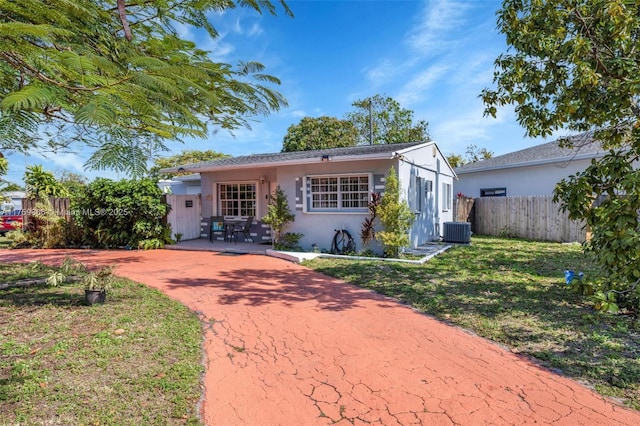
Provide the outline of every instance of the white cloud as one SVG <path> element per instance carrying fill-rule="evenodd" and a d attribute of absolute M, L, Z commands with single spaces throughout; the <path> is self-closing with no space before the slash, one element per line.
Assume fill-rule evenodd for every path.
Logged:
<path fill-rule="evenodd" d="M 399 70 L 398 64 L 393 64 L 390 60 L 386 59 L 378 65 L 372 68 L 366 69 L 364 70 L 365 76 L 374 86 L 379 86 L 389 82 L 395 77 Z"/>
<path fill-rule="evenodd" d="M 437 64 L 413 76 L 402 88 L 400 92 L 394 97 L 398 102 L 405 107 L 409 106 L 424 99 L 424 92 L 428 91 L 432 86 L 436 82 L 449 70 L 449 66 L 442 64 Z"/>
<path fill-rule="evenodd" d="M 302 118 L 308 116 L 308 115 L 305 111 L 301 110 L 295 110 L 290 112 L 291 116 L 296 117 Z"/>
<path fill-rule="evenodd" d="M 412 48 L 424 55 L 430 56 L 444 51 L 451 48 L 459 40 L 460 34 L 459 30 L 463 25 L 465 21 L 465 14 L 471 5 L 452 0 L 435 0 L 425 2 L 420 18 L 420 22 L 409 32 L 406 41 Z"/>
<path fill-rule="evenodd" d="M 257 23 L 254 23 L 251 27 L 247 33 L 247 34 L 249 37 L 261 35 L 264 31 L 262 27 Z"/>

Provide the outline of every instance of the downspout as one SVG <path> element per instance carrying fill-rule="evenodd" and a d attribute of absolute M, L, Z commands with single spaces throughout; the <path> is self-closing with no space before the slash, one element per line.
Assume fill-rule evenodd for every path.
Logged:
<path fill-rule="evenodd" d="M 441 192 L 440 187 L 440 175 L 441 163 L 440 159 L 436 159 L 436 170 L 435 187 L 434 191 L 435 195 L 435 219 L 434 223 L 435 227 L 435 232 L 434 237 L 439 240 L 441 236 L 440 233 L 440 194 Z"/>

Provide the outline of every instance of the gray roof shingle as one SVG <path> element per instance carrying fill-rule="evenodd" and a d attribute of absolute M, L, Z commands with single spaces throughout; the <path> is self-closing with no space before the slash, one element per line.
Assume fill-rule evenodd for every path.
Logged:
<path fill-rule="evenodd" d="M 161 170 L 166 173 L 176 172 L 180 168 L 187 170 L 195 170 L 219 167 L 239 166 L 244 165 L 287 162 L 322 157 L 324 154 L 333 157 L 363 155 L 381 153 L 390 153 L 398 151 L 425 143 L 426 142 L 410 142 L 408 143 L 365 145 L 361 145 L 352 147 L 340 148 L 333 148 L 309 151 L 301 151 L 278 153 L 271 153 L 247 155 L 234 157 L 228 157 L 204 162 L 188 164 L 178 166 Z"/>
<path fill-rule="evenodd" d="M 597 157 L 603 155 L 604 151 L 600 142 L 593 139 L 591 133 L 585 133 L 569 137 L 573 144 L 573 148 L 561 148 L 558 144 L 557 140 L 517 151 L 494 157 L 489 159 L 463 165 L 455 169 L 456 174 L 470 173 L 485 170 L 523 166 L 528 165 L 550 163 L 566 161 L 579 157 Z"/>

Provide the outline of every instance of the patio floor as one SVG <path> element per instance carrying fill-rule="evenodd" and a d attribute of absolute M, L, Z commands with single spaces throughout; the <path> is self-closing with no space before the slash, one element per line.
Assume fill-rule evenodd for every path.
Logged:
<path fill-rule="evenodd" d="M 252 254 L 265 255 L 267 250 L 272 248 L 271 244 L 265 244 L 245 242 L 227 242 L 219 240 L 215 240 L 211 243 L 208 239 L 202 238 L 190 240 L 181 241 L 176 244 L 166 245 L 164 249 L 175 250 L 186 250 L 205 251 Z"/>
<path fill-rule="evenodd" d="M 319 257 L 357 258 L 365 260 L 375 259 L 355 256 L 335 255 L 324 253 L 279 251 L 274 250 L 270 244 L 242 242 L 229 242 L 218 240 L 212 242 L 203 238 L 190 240 L 182 241 L 176 244 L 166 245 L 164 249 L 175 250 L 210 251 L 214 252 L 231 253 L 265 255 L 275 257 L 294 262 L 299 263 L 304 260 L 308 260 Z M 419 260 L 393 259 L 386 258 L 378 260 L 414 263 L 422 263 L 447 250 L 452 246 L 450 244 L 428 243 L 406 252 L 413 255 L 424 256 Z"/>

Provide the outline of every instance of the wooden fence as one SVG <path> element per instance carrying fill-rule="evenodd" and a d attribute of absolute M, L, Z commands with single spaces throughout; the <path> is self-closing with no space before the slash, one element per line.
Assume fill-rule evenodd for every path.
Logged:
<path fill-rule="evenodd" d="M 517 197 L 486 197 L 476 198 L 473 207 L 474 214 L 471 221 L 473 232 L 481 235 L 504 236 L 511 236 L 540 241 L 575 242 L 584 242 L 587 238 L 587 230 L 584 223 L 570 220 L 567 213 L 562 212 L 558 204 L 553 203 L 552 196 L 521 196 Z"/>
<path fill-rule="evenodd" d="M 50 197 L 49 199 L 52 208 L 57 216 L 64 217 L 66 221 L 72 221 L 72 214 L 70 208 L 70 199 L 61 197 Z M 37 200 L 32 198 L 22 198 L 23 222 L 24 229 L 28 229 L 31 220 L 31 216 L 38 215 L 43 215 L 45 211 L 41 211 L 36 205 Z"/>

